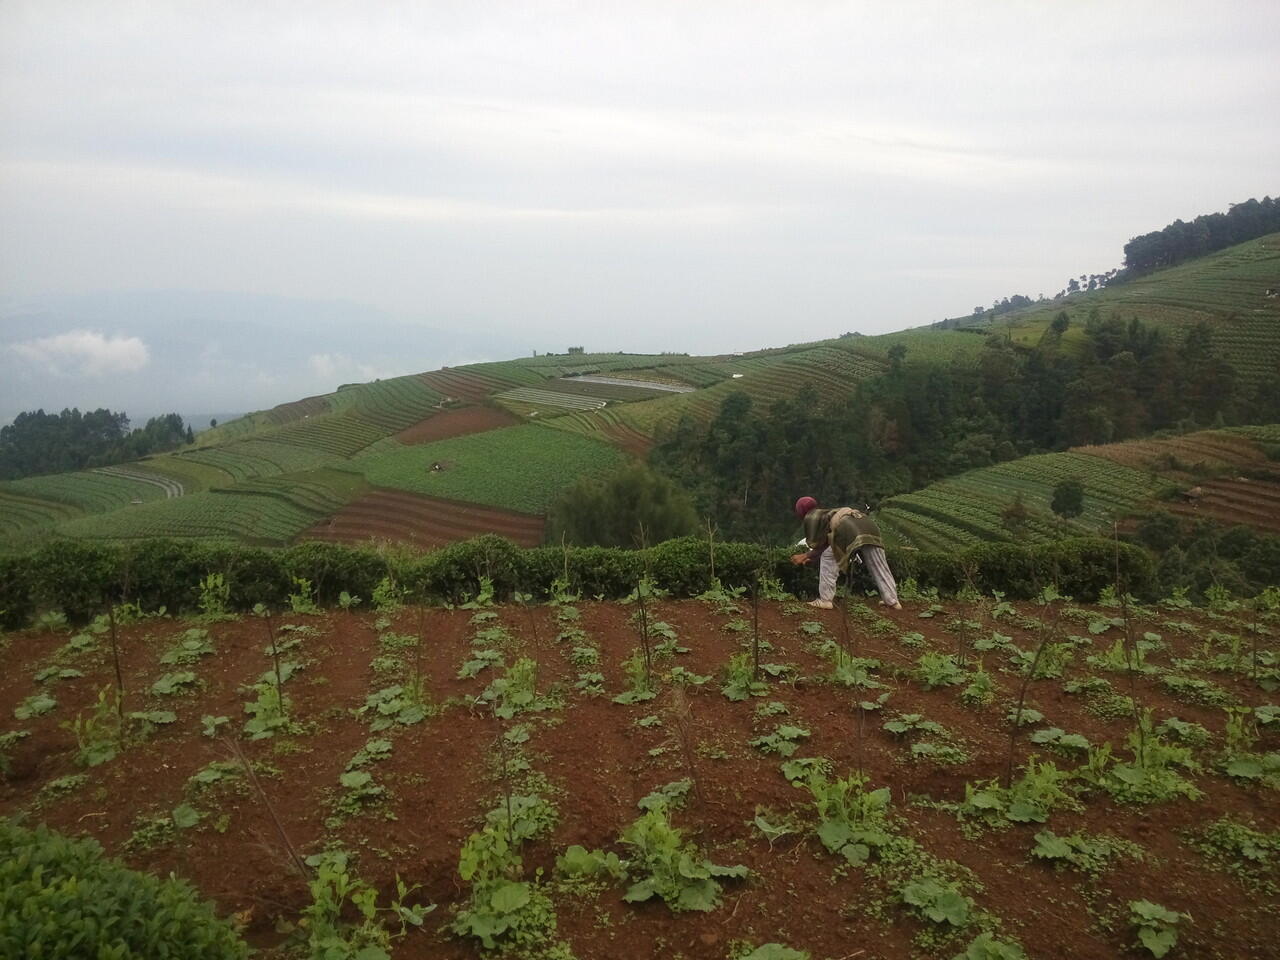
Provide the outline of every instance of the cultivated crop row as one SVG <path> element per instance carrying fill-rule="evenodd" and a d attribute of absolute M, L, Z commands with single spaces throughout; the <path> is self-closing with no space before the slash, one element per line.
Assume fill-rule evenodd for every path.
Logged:
<path fill-rule="evenodd" d="M 319 510 L 300 504 L 305 495 L 280 492 L 274 495 L 262 490 L 247 492 L 222 490 L 202 492 L 177 499 L 158 501 L 126 510 L 72 520 L 61 525 L 58 533 L 70 537 L 93 539 L 126 540 L 162 537 L 237 539 L 252 543 L 286 543 L 324 514 Z"/>
<path fill-rule="evenodd" d="M 625 456 L 612 446 L 574 433 L 547 430 L 537 425 L 523 425 L 474 434 L 357 458 L 349 466 L 373 485 L 489 505 L 534 514 L 544 513 L 548 503 L 559 491 L 579 477 L 606 472 L 623 461 Z M 446 466 L 443 470 L 431 470 L 436 463 Z"/>
<path fill-rule="evenodd" d="M 971 593 L 947 602 L 903 584 L 909 611 L 880 613 L 858 601 L 820 615 L 762 582 L 753 595 L 714 584 L 697 602 L 668 603 L 643 579 L 623 606 L 585 602 L 561 579 L 544 608 L 519 593 L 513 606 L 495 606 L 490 582 L 451 612 L 402 608 L 403 591 L 390 579 L 376 585 L 371 614 L 320 616 L 308 580 L 298 578 L 286 614 L 230 623 L 224 586 L 213 575 L 203 584 L 200 623 L 182 624 L 119 607 L 133 625 L 119 634 L 105 617 L 77 635 L 24 636 L 21 682 L 2 694 L 18 725 L 0 747 L 24 766 L 36 754 L 43 764 L 9 796 L 63 828 L 84 830 L 157 871 L 181 870 L 230 911 L 261 910 L 259 931 L 283 930 L 290 950 L 384 960 L 403 949 L 445 957 L 650 957 L 657 942 L 707 960 L 793 960 L 843 956 L 850 944 L 884 957 L 984 960 L 1136 956 L 1268 958 L 1279 930 L 1272 907 L 1280 829 L 1270 797 L 1280 784 L 1274 600 L 1242 604 L 1219 593 L 1209 610 L 1193 610 L 1178 596 L 1147 607 L 1113 595 L 1088 608 L 1048 592 L 1032 607 Z M 110 819 L 99 817 L 101 790 L 114 798 Z"/>

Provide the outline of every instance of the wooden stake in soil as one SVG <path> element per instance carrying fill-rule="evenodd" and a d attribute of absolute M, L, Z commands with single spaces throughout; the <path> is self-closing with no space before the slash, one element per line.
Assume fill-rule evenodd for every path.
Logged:
<path fill-rule="evenodd" d="M 310 874 L 298 851 L 289 838 L 282 823 L 259 780 L 251 764 L 242 751 L 238 743 L 225 735 L 223 741 L 245 772 L 247 777 L 269 815 L 292 864 L 299 873 L 305 883 L 310 883 Z"/>
<path fill-rule="evenodd" d="M 753 662 L 753 681 L 759 682 L 761 673 L 760 660 L 759 613 L 759 570 L 752 581 L 751 593 L 753 618 L 753 640 L 752 644 Z"/>
<path fill-rule="evenodd" d="M 414 680 L 414 693 L 419 705 L 425 705 L 425 698 L 423 693 L 422 676 L 422 666 L 423 650 L 425 643 L 425 612 L 423 607 L 419 606 L 418 613 L 418 626 L 417 641 L 415 645 Z"/>
<path fill-rule="evenodd" d="M 272 656 L 276 681 L 277 700 L 281 718 L 287 720 L 287 713 L 282 689 L 283 683 L 273 622 L 269 609 L 265 609 L 264 616 L 268 631 L 270 642 L 270 651 Z"/>
<path fill-rule="evenodd" d="M 1143 719 L 1136 692 L 1136 667 L 1137 651 L 1129 615 L 1127 591 L 1120 584 L 1118 522 L 1113 522 L 1114 564 L 1114 589 L 1121 603 L 1124 626 L 1124 646 L 1126 658 L 1126 671 L 1128 676 L 1129 694 L 1138 736 L 1138 758 L 1139 766 L 1145 766 L 1145 733 Z"/>
<path fill-rule="evenodd" d="M 705 811 L 706 805 L 705 797 L 702 793 L 695 762 L 695 753 L 692 741 L 692 726 L 691 711 L 683 687 L 678 684 L 672 684 L 672 705 L 681 747 L 697 801 Z"/>
<path fill-rule="evenodd" d="M 107 609 L 112 656 L 116 680 L 117 695 L 116 699 L 117 713 L 117 738 L 119 747 L 122 752 L 124 748 L 125 730 L 124 697 L 125 693 L 119 654 L 119 650 L 116 621 L 114 611 L 114 604 L 108 598 Z"/>
<path fill-rule="evenodd" d="M 1046 603 L 1041 611 L 1041 638 L 1023 681 L 1020 689 L 1018 703 L 1014 713 L 1009 745 L 1004 783 L 1004 789 L 1008 790 L 1011 786 L 1016 738 L 1020 728 L 1027 690 L 1046 645 L 1055 632 L 1043 621 L 1052 603 Z M 1056 628 L 1057 617 L 1055 613 L 1054 623 Z"/>
<path fill-rule="evenodd" d="M 645 684 L 647 690 L 653 691 L 652 676 L 652 661 L 647 614 L 646 595 L 649 588 L 647 578 L 641 578 L 637 583 L 637 598 L 639 606 L 640 622 L 640 633 L 645 669 Z"/>
<path fill-rule="evenodd" d="M 716 578 L 715 563 L 714 529 L 710 517 L 706 519 L 709 553 L 710 579 L 714 584 Z"/>
<path fill-rule="evenodd" d="M 502 779 L 507 817 L 508 844 L 514 847 L 514 821 L 512 807 L 512 793 L 508 755 L 507 731 L 504 717 L 495 706 L 494 716 L 498 723 L 499 729 L 499 747 Z"/>

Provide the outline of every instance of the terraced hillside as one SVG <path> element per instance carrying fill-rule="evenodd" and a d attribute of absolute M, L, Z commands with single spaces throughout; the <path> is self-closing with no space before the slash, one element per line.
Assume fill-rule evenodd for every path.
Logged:
<path fill-rule="evenodd" d="M 400 491 L 376 490 L 352 501 L 333 515 L 302 532 L 300 539 L 356 544 L 372 540 L 402 543 L 418 548 L 430 548 L 488 533 L 496 533 L 509 539 L 520 546 L 536 546 L 542 543 L 545 523 L 544 517 Z"/>
<path fill-rule="evenodd" d="M 1270 437 L 1280 435 L 1280 426 L 1197 432 L 1185 436 L 1078 448 L 1068 452 L 1027 457 L 951 477 L 916 492 L 888 499 L 876 516 L 894 541 L 922 549 L 950 549 L 979 542 L 1053 538 L 1063 532 L 1090 534 L 1109 530 L 1113 522 L 1163 496 L 1162 505 L 1181 515 L 1203 517 L 1275 531 L 1280 528 L 1280 465 L 1263 450 Z M 1055 484 L 1074 477 L 1084 484 L 1083 514 L 1070 521 L 1055 517 L 1050 506 Z M 1027 512 L 1022 526 L 1014 531 L 1006 522 L 1005 512 L 1019 500 Z M 1193 499 L 1184 501 L 1168 495 L 1198 487 Z"/>
<path fill-rule="evenodd" d="M 1099 290 L 1067 296 L 1063 301 L 1050 301 L 1002 316 L 990 328 L 1028 346 L 1040 342 L 1054 316 L 1064 309 L 1078 326 L 1095 307 L 1104 318 L 1116 315 L 1127 321 L 1132 318 L 1159 325 L 1178 338 L 1200 321 L 1212 325 L 1214 350 L 1234 366 L 1244 383 L 1256 384 L 1280 375 L 1280 297 L 1274 293 L 1280 289 L 1280 234 L 1273 234 L 1181 265 Z"/>
<path fill-rule="evenodd" d="M 555 494 L 578 478 L 648 452 L 659 432 L 686 417 L 709 423 L 730 393 L 745 392 L 760 410 L 809 386 L 828 398 L 889 369 L 889 350 L 905 347 L 907 359 L 944 364 L 976 362 L 987 336 L 983 331 L 919 329 L 878 336 L 859 334 L 744 353 L 719 355 L 575 353 L 481 363 L 359 384 L 258 412 L 208 431 L 189 448 L 122 466 L 0 484 L 0 550 L 47 537 L 226 537 L 281 544 L 322 526 L 355 500 L 357 517 L 382 507 L 393 522 L 395 496 L 366 498 L 372 490 L 398 491 L 539 517 Z M 1260 445 L 1277 439 L 1236 433 L 1083 450 L 1007 464 L 896 498 L 884 509 L 886 524 L 898 539 L 927 547 L 1007 537 L 999 512 L 1020 492 L 1030 512 L 1029 533 L 1046 536 L 1060 526 L 1047 515 L 1048 492 L 1061 476 L 1082 473 L 1089 483 L 1085 515 L 1069 526 L 1087 530 L 1153 496 L 1161 486 L 1263 458 Z M 1038 341 L 1053 315 L 1064 308 L 1081 320 L 1093 309 L 1160 322 L 1176 332 L 1206 318 L 1214 324 L 1215 344 L 1246 379 L 1280 378 L 1280 298 L 1265 293 L 1280 288 L 1280 235 L 1274 235 L 1126 284 L 1003 317 L 996 332 L 1029 343 Z M 1256 489 L 1228 485 L 1229 478 L 1218 481 L 1200 508 L 1255 497 Z M 409 528 L 422 543 L 434 536 L 423 522 Z M 454 535 L 440 523 L 439 538 Z"/>

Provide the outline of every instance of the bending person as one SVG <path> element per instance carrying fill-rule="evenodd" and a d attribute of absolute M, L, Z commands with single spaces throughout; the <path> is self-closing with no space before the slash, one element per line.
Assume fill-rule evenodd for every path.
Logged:
<path fill-rule="evenodd" d="M 819 597 L 809 605 L 824 609 L 832 609 L 839 572 L 847 570 L 850 562 L 855 556 L 864 564 L 874 580 L 883 604 L 895 609 L 902 609 L 898 598 L 895 580 L 888 564 L 878 526 L 866 513 L 850 508 L 822 509 L 813 497 L 805 496 L 796 501 L 795 510 L 797 517 L 802 520 L 808 552 L 795 554 L 790 559 L 797 565 L 819 562 Z"/>

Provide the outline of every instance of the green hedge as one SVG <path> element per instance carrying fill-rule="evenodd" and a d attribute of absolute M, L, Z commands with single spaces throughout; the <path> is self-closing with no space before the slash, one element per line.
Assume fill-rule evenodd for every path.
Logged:
<path fill-rule="evenodd" d="M 239 960 L 248 956 L 248 949 L 227 923 L 218 919 L 209 903 L 202 901 L 194 889 L 180 878 L 163 879 L 132 870 L 116 860 L 104 858 L 101 846 L 93 839 L 70 839 L 42 826 L 30 831 L 0 817 L 0 957 L 65 960 Z"/>
<path fill-rule="evenodd" d="M 149 610 L 164 604 L 171 613 L 196 609 L 200 579 L 212 571 L 225 575 L 235 608 L 248 609 L 258 602 L 284 606 L 297 578 L 310 580 L 322 604 L 333 604 L 343 590 L 368 600 L 380 579 L 391 575 L 419 601 L 458 601 L 475 593 L 480 577 L 489 577 L 502 598 L 517 590 L 545 598 L 554 579 L 567 573 L 572 588 L 588 596 L 623 597 L 646 572 L 663 588 L 680 597 L 701 593 L 710 584 L 711 566 L 707 543 L 694 537 L 671 540 L 642 551 L 607 548 L 522 548 L 490 534 L 423 554 L 393 554 L 320 542 L 279 549 L 171 540 L 144 541 L 121 545 L 55 540 L 22 555 L 0 556 L 0 618 L 8 628 L 23 626 L 38 610 L 60 608 L 75 622 L 101 611 L 107 597 L 136 601 Z M 1015 600 L 1033 597 L 1048 583 L 1081 600 L 1092 599 L 1115 579 L 1117 546 L 1104 539 L 1073 539 L 1038 545 L 987 543 L 954 554 L 891 550 L 888 559 L 899 581 L 913 576 L 920 585 L 951 592 L 970 582 L 985 592 L 999 590 Z M 790 549 L 738 543 L 715 544 L 715 573 L 727 585 L 748 584 L 758 573 L 778 579 L 790 591 L 804 595 L 816 589 L 816 572 L 789 564 Z M 1119 544 L 1120 585 L 1139 597 L 1152 598 L 1156 582 L 1153 558 L 1143 548 Z M 864 571 L 855 566 L 854 587 L 873 588 Z"/>

